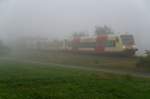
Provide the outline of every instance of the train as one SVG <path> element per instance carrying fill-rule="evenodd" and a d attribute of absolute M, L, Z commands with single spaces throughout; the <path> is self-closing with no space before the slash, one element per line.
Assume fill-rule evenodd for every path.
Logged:
<path fill-rule="evenodd" d="M 61 41 L 55 41 L 55 44 L 54 42 L 49 45 L 49 49 L 53 50 L 69 52 L 78 53 L 94 54 L 99 55 L 121 55 L 130 56 L 134 56 L 137 50 L 138 50 L 135 43 L 134 36 L 130 34 L 123 34 L 119 35 L 111 34 L 102 34 L 104 35 L 93 36 L 89 36 L 81 37 L 77 36 L 70 39 L 68 39 Z"/>
<path fill-rule="evenodd" d="M 52 51 L 67 52 L 85 54 L 105 55 L 119 55 L 130 56 L 134 56 L 137 50 L 138 50 L 135 43 L 134 36 L 131 34 L 123 34 L 119 35 L 113 34 L 102 34 L 104 35 L 90 36 L 75 36 L 67 39 L 59 40 L 52 40 L 40 38 L 21 38 L 21 41 L 17 41 L 16 45 L 17 44 L 18 44 L 17 46 L 24 50 L 38 50 L 48 52 Z"/>

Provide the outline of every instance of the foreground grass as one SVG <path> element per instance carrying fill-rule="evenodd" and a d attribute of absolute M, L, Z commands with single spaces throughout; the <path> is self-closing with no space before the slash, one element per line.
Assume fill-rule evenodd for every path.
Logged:
<path fill-rule="evenodd" d="M 30 64 L 18 62 L 4 61 L 0 63 L 0 99 L 149 99 L 150 97 L 150 81 L 149 79 L 139 78 L 134 78 L 130 76 L 120 76 L 109 74 L 89 71 L 85 71 L 76 69 L 76 70 L 71 69 L 63 68 L 47 65 Z"/>

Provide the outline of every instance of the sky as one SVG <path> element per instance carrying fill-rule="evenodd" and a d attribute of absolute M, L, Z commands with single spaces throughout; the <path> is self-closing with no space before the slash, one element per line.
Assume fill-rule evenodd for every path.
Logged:
<path fill-rule="evenodd" d="M 111 27 L 116 33 L 120 33 L 129 32 L 129 33 L 134 35 L 138 47 L 142 50 L 146 49 L 150 49 L 150 43 L 149 45 L 150 39 L 150 0 L 0 0 L 0 36 L 4 38 L 11 38 L 17 36 L 27 35 L 32 36 L 39 36 L 51 38 L 61 38 L 66 37 L 70 35 L 74 32 L 80 32 L 94 33 L 95 26 L 100 26 L 107 25 Z"/>

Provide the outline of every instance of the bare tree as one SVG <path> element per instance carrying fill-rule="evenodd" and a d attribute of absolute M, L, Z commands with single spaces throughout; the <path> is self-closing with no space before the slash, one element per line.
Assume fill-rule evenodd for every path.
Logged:
<path fill-rule="evenodd" d="M 103 27 L 99 26 L 94 27 L 96 28 L 95 33 L 95 35 L 110 34 L 113 34 L 113 32 L 111 28 L 105 25 Z"/>
<path fill-rule="evenodd" d="M 76 32 L 71 35 L 74 37 L 81 37 L 88 36 L 88 33 L 82 32 Z"/>
<path fill-rule="evenodd" d="M 4 55 L 8 53 L 9 52 L 9 48 L 4 44 L 2 40 L 0 40 L 0 55 Z"/>

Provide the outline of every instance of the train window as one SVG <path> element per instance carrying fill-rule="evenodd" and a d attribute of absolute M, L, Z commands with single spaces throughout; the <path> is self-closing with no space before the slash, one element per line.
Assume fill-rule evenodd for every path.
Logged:
<path fill-rule="evenodd" d="M 122 35 L 121 38 L 124 45 L 130 45 L 134 44 L 134 40 L 132 35 Z"/>
<path fill-rule="evenodd" d="M 84 48 L 95 48 L 96 47 L 96 43 L 81 43 L 80 42 L 79 47 Z"/>
<path fill-rule="evenodd" d="M 106 45 L 105 43 L 106 47 L 115 47 L 116 45 L 116 41 L 114 40 L 110 40 L 106 41 Z"/>
<path fill-rule="evenodd" d="M 99 41 L 95 44 L 98 46 L 105 46 L 106 45 L 106 41 Z"/>

